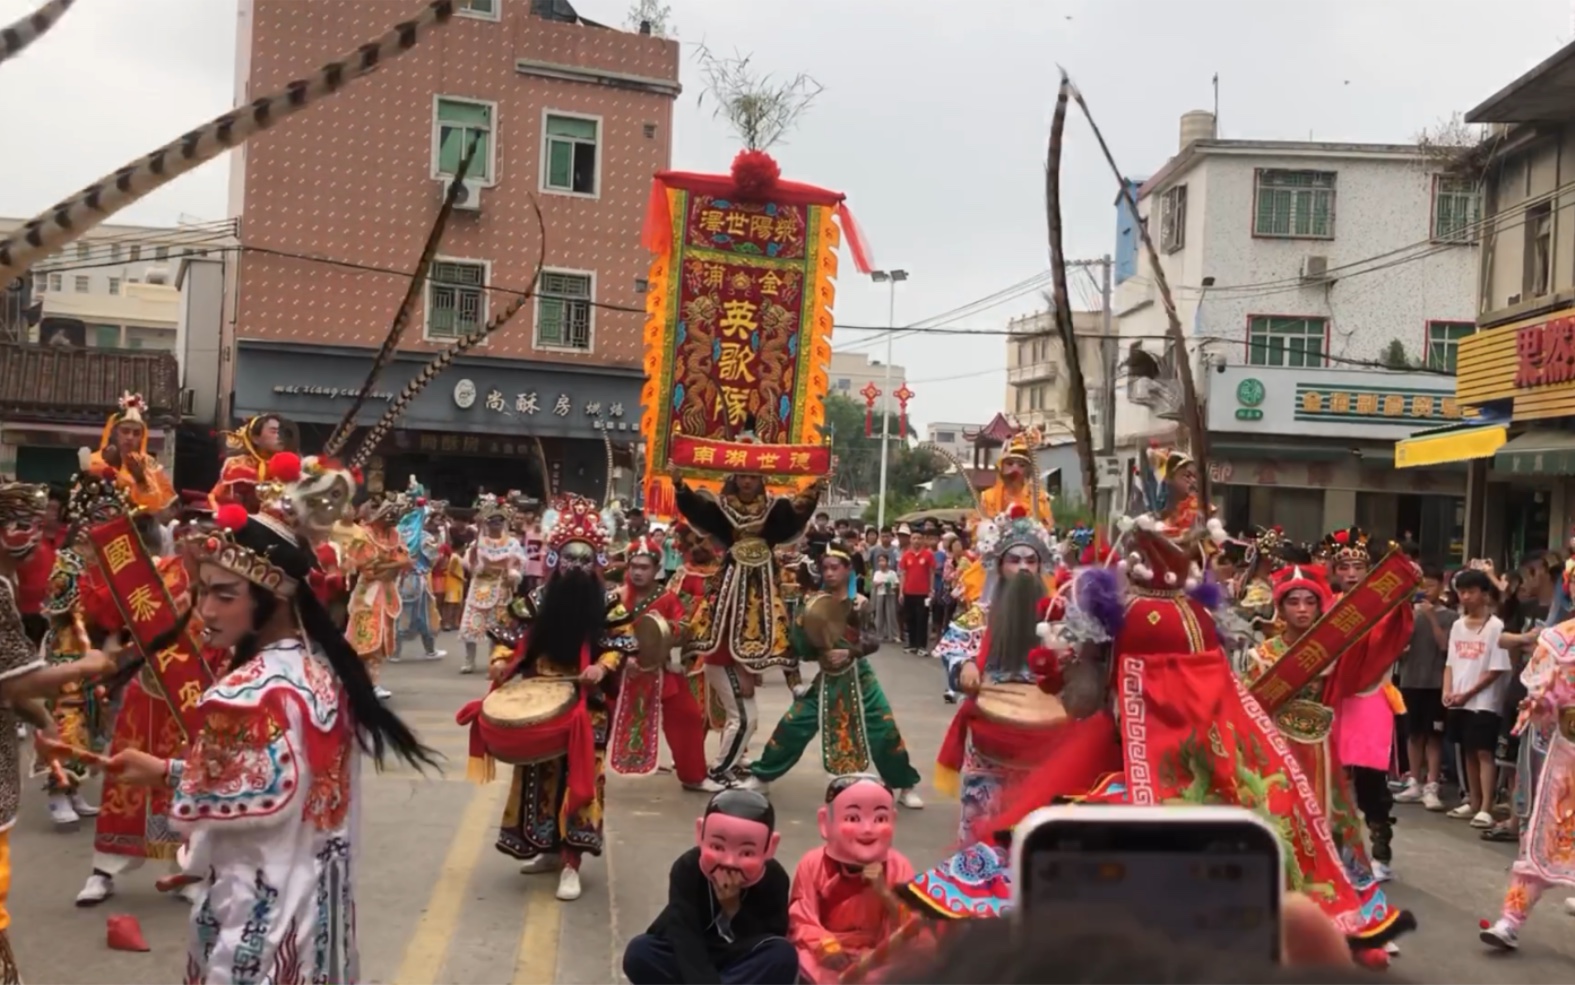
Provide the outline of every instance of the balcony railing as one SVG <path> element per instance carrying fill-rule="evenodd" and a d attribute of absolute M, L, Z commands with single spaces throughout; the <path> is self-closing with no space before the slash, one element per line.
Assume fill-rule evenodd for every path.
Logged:
<path fill-rule="evenodd" d="M 1013 384 L 1043 381 L 1054 382 L 1058 376 L 1058 365 L 1048 361 L 1040 361 L 1032 363 L 1013 367 L 1008 370 L 1008 382 Z"/>

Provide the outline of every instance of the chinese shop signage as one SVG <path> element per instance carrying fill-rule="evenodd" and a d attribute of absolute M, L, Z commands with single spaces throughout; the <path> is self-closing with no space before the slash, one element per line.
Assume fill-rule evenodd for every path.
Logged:
<path fill-rule="evenodd" d="M 1462 406 L 1479 407 L 1499 401 L 1510 401 L 1513 421 L 1557 419 L 1575 414 L 1575 312 L 1567 309 L 1506 325 L 1484 329 L 1460 341 L 1457 362 L 1457 397 Z"/>
<path fill-rule="evenodd" d="M 1448 378 L 1434 374 L 1255 366 L 1227 366 L 1206 376 L 1211 396 L 1208 409 L 1210 430 L 1227 432 L 1384 440 L 1396 440 L 1422 429 L 1460 421 L 1463 415 Z"/>

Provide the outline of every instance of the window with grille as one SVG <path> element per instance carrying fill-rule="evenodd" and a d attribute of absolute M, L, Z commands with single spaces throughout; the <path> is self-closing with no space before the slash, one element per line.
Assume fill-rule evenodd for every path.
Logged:
<path fill-rule="evenodd" d="M 1434 180 L 1433 219 L 1432 239 L 1442 242 L 1475 242 L 1481 218 L 1481 197 L 1479 187 L 1474 181 L 1438 175 Z"/>
<path fill-rule="evenodd" d="M 1263 169 L 1257 172 L 1255 234 L 1264 237 L 1309 238 L 1329 239 L 1334 237 L 1335 183 L 1337 174 L 1330 172 Z"/>
<path fill-rule="evenodd" d="M 1171 253 L 1181 250 L 1185 244 L 1186 209 L 1187 203 L 1187 185 L 1180 185 L 1166 191 L 1161 198 L 1161 250 L 1167 253 Z"/>
<path fill-rule="evenodd" d="M 90 289 L 90 277 L 83 275 L 79 275 L 74 278 L 74 289 L 76 293 L 88 293 Z"/>
<path fill-rule="evenodd" d="M 155 250 L 155 255 L 156 259 L 163 260 L 168 259 L 169 255 L 169 246 L 157 246 Z"/>
<path fill-rule="evenodd" d="M 437 101 L 435 114 L 434 171 L 437 176 L 452 176 L 456 174 L 467 149 L 475 142 L 476 154 L 467 173 L 467 179 L 489 181 L 493 178 L 492 157 L 493 110 L 490 104 L 458 99 L 440 97 Z"/>
<path fill-rule="evenodd" d="M 121 279 L 117 277 L 112 277 L 108 279 L 108 293 L 111 295 L 119 295 L 121 292 Z"/>
<path fill-rule="evenodd" d="M 1249 323 L 1248 360 L 1250 365 L 1319 368 L 1325 365 L 1324 349 L 1327 335 L 1327 320 L 1319 317 L 1292 317 L 1252 316 Z"/>
<path fill-rule="evenodd" d="M 76 245 L 75 254 L 77 259 L 81 260 L 85 260 L 89 258 L 91 253 L 91 248 L 89 244 L 84 242 L 80 242 Z"/>
<path fill-rule="evenodd" d="M 1552 243 L 1552 215 L 1549 203 L 1545 202 L 1526 209 L 1524 258 L 1525 268 L 1523 284 L 1525 294 L 1529 297 L 1537 297 L 1549 293 L 1551 281 Z"/>
<path fill-rule="evenodd" d="M 1459 341 L 1475 333 L 1476 327 L 1475 322 L 1461 322 L 1436 321 L 1428 323 L 1427 355 L 1427 365 L 1429 369 L 1445 371 L 1452 373 L 1456 372 Z"/>
<path fill-rule="evenodd" d="M 35 293 L 44 293 L 47 287 L 48 275 L 43 272 L 35 271 L 32 275 L 33 289 Z"/>
<path fill-rule="evenodd" d="M 94 325 L 93 330 L 93 347 L 98 348 L 119 348 L 121 344 L 121 327 L 117 325 Z"/>
<path fill-rule="evenodd" d="M 48 275 L 49 281 L 49 290 L 57 292 L 63 290 L 63 275 L 58 273 L 51 273 Z"/>
<path fill-rule="evenodd" d="M 113 261 L 120 261 L 122 254 L 122 249 L 121 244 L 110 244 L 110 259 Z"/>
<path fill-rule="evenodd" d="M 469 16 L 481 19 L 496 20 L 498 17 L 500 0 L 460 0 L 456 5 L 456 12 L 464 16 Z"/>
<path fill-rule="evenodd" d="M 597 145 L 599 125 L 595 119 L 548 114 L 545 119 L 545 141 L 544 188 L 551 191 L 591 195 L 597 193 Z"/>
<path fill-rule="evenodd" d="M 477 330 L 484 324 L 486 314 L 485 295 L 486 269 L 484 264 L 436 260 L 432 265 L 428 283 L 428 312 L 426 336 L 433 339 L 449 339 L 461 337 Z"/>
<path fill-rule="evenodd" d="M 130 261 L 135 262 L 141 260 L 142 248 L 140 245 L 131 245 L 129 248 L 129 257 Z"/>
<path fill-rule="evenodd" d="M 553 272 L 543 272 L 538 291 L 536 327 L 536 346 L 541 347 L 564 348 L 589 350 L 591 346 L 592 279 L 590 275 Z"/>

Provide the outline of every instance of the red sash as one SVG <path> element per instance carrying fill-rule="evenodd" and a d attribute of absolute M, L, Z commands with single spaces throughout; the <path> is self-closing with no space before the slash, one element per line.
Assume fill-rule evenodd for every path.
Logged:
<path fill-rule="evenodd" d="M 147 552 L 129 517 L 122 514 L 92 528 L 87 534 L 105 584 L 135 644 L 146 658 L 147 668 L 158 685 L 160 694 L 177 720 L 187 741 L 198 732 L 202 720 L 196 706 L 215 678 L 188 626 L 172 644 L 152 654 L 148 651 L 153 640 L 175 628 L 179 613 L 159 570 Z"/>

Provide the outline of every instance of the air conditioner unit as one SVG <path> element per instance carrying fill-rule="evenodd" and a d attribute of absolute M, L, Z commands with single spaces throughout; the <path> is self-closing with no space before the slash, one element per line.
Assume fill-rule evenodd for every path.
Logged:
<path fill-rule="evenodd" d="M 195 415 L 195 390 L 191 388 L 182 388 L 179 393 L 179 412 L 182 417 L 189 417 Z"/>
<path fill-rule="evenodd" d="M 458 195 L 455 200 L 454 209 L 459 210 L 480 212 L 482 203 L 482 186 L 480 182 L 469 180 L 465 180 L 462 184 Z"/>
<path fill-rule="evenodd" d="M 1308 281 L 1322 281 L 1328 278 L 1328 257 L 1321 255 L 1309 255 L 1303 259 L 1301 274 L 1301 279 Z"/>

